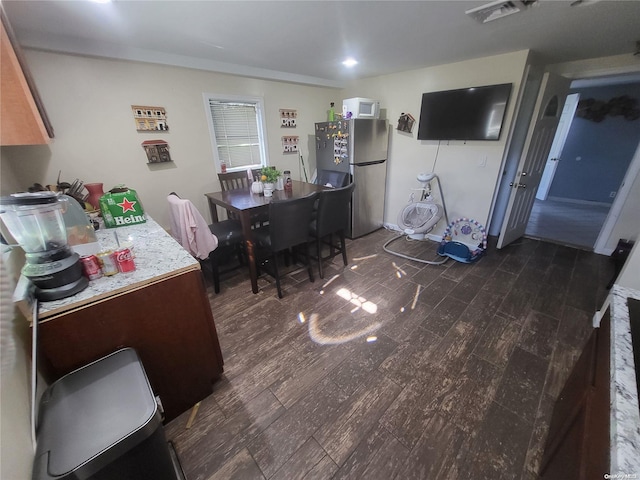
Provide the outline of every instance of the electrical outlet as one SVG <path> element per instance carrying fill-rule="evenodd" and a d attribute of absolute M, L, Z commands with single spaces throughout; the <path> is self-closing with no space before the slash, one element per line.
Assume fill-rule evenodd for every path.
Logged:
<path fill-rule="evenodd" d="M 478 162 L 478 166 L 483 168 L 486 167 L 487 163 L 487 157 L 488 156 L 484 155 L 483 156 L 479 158 Z"/>
<path fill-rule="evenodd" d="M 616 196 L 617 192 L 618 191 L 611 191 L 609 196 L 610 198 L 614 198 Z"/>

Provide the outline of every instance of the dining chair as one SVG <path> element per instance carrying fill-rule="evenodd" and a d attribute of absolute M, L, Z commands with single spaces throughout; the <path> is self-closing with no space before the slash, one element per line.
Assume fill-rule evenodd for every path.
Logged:
<path fill-rule="evenodd" d="M 245 188 L 250 188 L 252 181 L 259 175 L 260 169 L 253 169 L 250 179 L 246 170 L 242 171 L 229 172 L 225 173 L 219 173 L 218 176 L 222 191 L 226 191 Z"/>
<path fill-rule="evenodd" d="M 297 247 L 303 247 L 303 253 L 305 258 L 310 281 L 314 281 L 313 273 L 309 251 L 309 224 L 317 197 L 317 192 L 301 198 L 276 201 L 272 201 L 269 205 L 269 224 L 253 231 L 259 255 L 266 250 L 266 259 L 273 271 L 269 272 L 275 279 L 279 299 L 283 297 L 278 267 L 277 256 L 278 252 L 286 252 Z M 260 269 L 260 260 L 257 260 L 257 268 Z"/>
<path fill-rule="evenodd" d="M 220 266 L 233 255 L 237 255 L 239 266 L 244 264 L 242 248 L 244 244 L 244 240 L 240 223 L 235 220 L 226 220 L 213 223 L 209 225 L 204 218 L 190 200 L 181 198 L 173 192 L 168 197 L 171 226 L 171 235 L 193 256 L 201 262 L 209 260 L 211 267 L 215 293 L 220 293 L 220 275 L 238 267 L 231 268 L 221 271 Z"/>
<path fill-rule="evenodd" d="M 342 254 L 344 265 L 348 265 L 346 250 L 345 233 L 348 228 L 350 213 L 350 204 L 353 191 L 355 187 L 355 182 L 344 187 L 324 190 L 319 193 L 319 197 L 318 204 L 315 216 L 310 223 L 310 237 L 315 240 L 319 274 L 320 278 L 324 278 L 322 262 L 327 259 L 332 258 L 336 255 L 336 251 Z M 322 248 L 323 244 L 329 245 L 330 249 L 330 253 L 328 257 L 322 257 Z M 337 234 L 340 242 L 339 246 L 333 243 L 333 234 Z"/>
<path fill-rule="evenodd" d="M 228 191 L 240 189 L 250 189 L 253 180 L 260 176 L 260 169 L 252 169 L 251 172 L 252 177 L 250 179 L 247 171 L 240 171 L 223 173 L 219 173 L 218 176 L 222 191 Z M 268 213 L 259 213 L 253 216 L 253 226 L 261 226 L 268 222 Z M 227 218 L 237 220 L 237 215 L 234 211 L 227 210 Z"/>
<path fill-rule="evenodd" d="M 318 172 L 317 185 L 329 186 L 335 188 L 343 187 L 347 185 L 348 181 L 348 172 L 343 172 L 328 170 L 322 170 Z"/>

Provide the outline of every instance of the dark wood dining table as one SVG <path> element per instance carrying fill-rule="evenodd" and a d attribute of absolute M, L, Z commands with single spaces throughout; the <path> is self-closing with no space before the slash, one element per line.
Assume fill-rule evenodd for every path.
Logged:
<path fill-rule="evenodd" d="M 248 260 L 252 290 L 254 294 L 258 293 L 257 272 L 255 261 L 255 244 L 252 232 L 252 217 L 260 213 L 267 212 L 271 201 L 300 198 L 315 192 L 319 192 L 327 187 L 298 181 L 293 181 L 291 192 L 274 190 L 272 197 L 266 197 L 261 194 L 253 194 L 249 188 L 215 192 L 205 194 L 208 201 L 212 222 L 218 222 L 217 206 L 237 214 L 242 226 Z"/>

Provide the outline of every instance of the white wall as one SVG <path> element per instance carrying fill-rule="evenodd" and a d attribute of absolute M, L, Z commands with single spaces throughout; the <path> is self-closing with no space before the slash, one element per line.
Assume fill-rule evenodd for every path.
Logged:
<path fill-rule="evenodd" d="M 15 263 L 20 264 L 23 258 L 15 262 L 13 256 L 21 256 L 20 252 L 11 252 L 3 248 L 0 260 L 0 403 L 0 479 L 26 479 L 31 477 L 32 463 L 34 453 L 31 440 L 30 415 L 30 359 L 28 348 L 30 331 L 26 320 L 18 314 L 12 303 L 12 296 L 16 277 Z"/>
<path fill-rule="evenodd" d="M 60 170 L 62 180 L 71 182 L 78 177 L 86 183 L 102 182 L 106 191 L 120 182 L 137 190 L 147 212 L 161 224 L 168 226 L 166 195 L 172 191 L 191 199 L 207 218 L 209 212 L 203 193 L 219 190 L 203 97 L 203 92 L 258 96 L 264 97 L 270 164 L 282 169 L 290 169 L 295 179 L 299 171 L 298 155 L 282 154 L 281 135 L 298 135 L 310 175 L 314 166 L 314 158 L 309 158 L 309 135 L 313 133 L 315 121 L 325 121 L 327 106 L 337 95 L 337 90 L 246 78 L 183 68 L 114 60 L 110 60 L 26 50 L 26 58 L 55 131 L 55 138 L 49 146 L 21 147 L 6 147 L 2 163 L 9 162 L 14 175 L 24 189 L 36 182 L 46 185 L 55 183 Z M 162 106 L 166 109 L 170 131 L 161 133 L 137 133 L 130 105 Z M 161 138 L 169 143 L 172 163 L 148 165 L 141 141 Z M 281 130 L 279 114 L 281 108 L 298 109 L 298 128 Z"/>
<path fill-rule="evenodd" d="M 389 157 L 385 222 L 396 225 L 398 213 L 408 201 L 411 189 L 419 187 L 416 179 L 417 173 L 434 171 L 440 178 L 450 220 L 460 217 L 474 218 L 486 227 L 490 212 L 495 188 L 500 176 L 502 163 L 517 96 L 527 61 L 528 50 L 512 53 L 421 69 L 363 80 L 345 90 L 345 98 L 356 96 L 378 98 L 392 128 Z M 499 141 L 483 142 L 476 141 L 470 142 L 455 141 L 447 142 L 417 141 L 417 134 L 422 94 L 426 92 L 500 83 L 514 83 L 502 133 Z M 397 120 L 402 113 L 411 113 L 416 120 L 412 134 L 396 131 Z M 446 225 L 442 220 L 432 233 L 440 236 Z M 480 166 L 481 162 L 486 160 L 486 166 Z"/>
<path fill-rule="evenodd" d="M 603 250 L 609 253 L 615 250 L 618 240 L 622 239 L 640 241 L 640 171 L 637 171 L 635 177 L 632 181 L 628 196 L 609 237 Z M 636 155 L 640 155 L 640 145 L 639 145 Z"/>

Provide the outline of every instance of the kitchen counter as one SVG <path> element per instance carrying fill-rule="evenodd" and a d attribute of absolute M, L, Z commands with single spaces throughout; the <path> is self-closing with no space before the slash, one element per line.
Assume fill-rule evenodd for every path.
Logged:
<path fill-rule="evenodd" d="M 132 251 L 135 256 L 136 271 L 126 273 L 119 273 L 110 277 L 104 276 L 90 282 L 86 289 L 73 296 L 54 301 L 40 303 L 39 314 L 40 321 L 65 311 L 71 310 L 126 291 L 158 281 L 175 274 L 200 269 L 199 262 L 185 250 L 157 223 L 147 215 L 147 222 L 140 224 L 109 229 L 103 228 L 95 232 L 102 249 L 117 249 L 116 234 L 121 245 L 129 244 L 133 247 Z"/>
<path fill-rule="evenodd" d="M 635 371 L 627 302 L 628 297 L 640 299 L 640 291 L 620 286 L 614 285 L 611 291 L 609 300 L 611 309 L 611 354 L 610 358 L 611 380 L 611 395 L 610 399 L 611 407 L 610 417 L 611 425 L 610 435 L 611 445 L 610 474 L 626 474 L 640 476 L 640 415 L 638 394 L 636 384 Z"/>
<path fill-rule="evenodd" d="M 52 382 L 72 371 L 124 347 L 134 348 L 140 357 L 154 392 L 162 401 L 166 421 L 173 419 L 212 393 L 214 383 L 223 372 L 223 360 L 204 280 L 199 263 L 152 219 L 148 218 L 147 223 L 96 231 L 101 248 L 116 249 L 115 233 L 121 245 L 132 245 L 137 270 L 93 280 L 85 290 L 65 299 L 40 303 L 38 319 L 39 369 L 46 381 Z"/>

